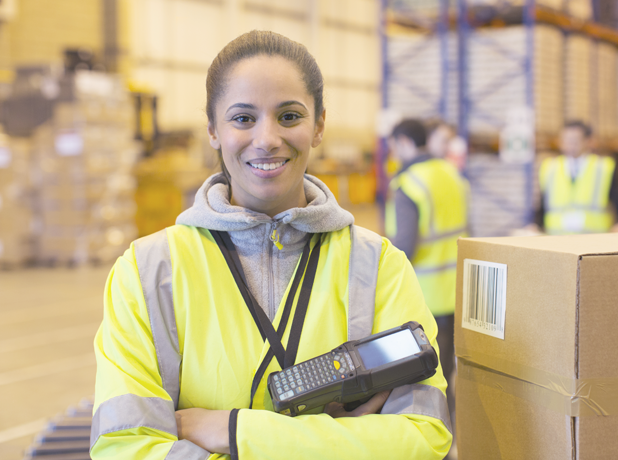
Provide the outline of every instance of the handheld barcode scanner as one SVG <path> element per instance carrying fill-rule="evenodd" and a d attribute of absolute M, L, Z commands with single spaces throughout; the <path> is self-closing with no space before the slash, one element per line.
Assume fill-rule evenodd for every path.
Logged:
<path fill-rule="evenodd" d="M 325 354 L 269 375 L 267 383 L 275 411 L 287 415 L 295 416 L 334 401 L 344 403 L 355 402 L 384 390 L 389 390 L 402 385 L 422 381 L 434 375 L 438 364 L 438 357 L 419 322 L 408 322 L 400 326 L 359 340 L 347 342 Z"/>

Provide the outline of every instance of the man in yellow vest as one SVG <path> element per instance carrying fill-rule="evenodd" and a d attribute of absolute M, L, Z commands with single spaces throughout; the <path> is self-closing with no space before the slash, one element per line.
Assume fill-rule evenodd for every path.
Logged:
<path fill-rule="evenodd" d="M 395 127 L 389 140 L 390 151 L 402 166 L 390 184 L 390 196 L 386 211 L 386 233 L 396 247 L 404 251 L 410 260 L 416 273 L 428 306 L 436 319 L 438 326 L 438 343 L 440 350 L 440 357 L 446 379 L 452 374 L 454 366 L 454 346 L 453 342 L 457 252 L 457 238 L 466 236 L 467 222 L 467 205 L 466 201 L 468 185 L 453 165 L 441 158 L 436 158 L 426 151 L 426 131 L 421 121 L 406 119 Z M 449 390 L 449 406 L 454 408 L 454 394 Z"/>
<path fill-rule="evenodd" d="M 614 208 L 618 208 L 618 174 L 614 159 L 589 153 L 592 130 L 581 121 L 572 121 L 565 124 L 561 134 L 560 145 L 562 155 L 544 160 L 539 173 L 541 196 L 540 206 L 536 214 L 536 224 L 548 234 L 568 234 L 601 233 L 618 230 L 618 226 L 614 225 Z"/>

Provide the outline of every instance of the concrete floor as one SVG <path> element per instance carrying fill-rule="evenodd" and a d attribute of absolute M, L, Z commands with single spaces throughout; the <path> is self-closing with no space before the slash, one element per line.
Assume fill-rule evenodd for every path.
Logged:
<path fill-rule="evenodd" d="M 0 272 L 0 458 L 4 460 L 17 460 L 22 458 L 24 450 L 30 445 L 34 437 L 45 425 L 47 420 L 94 392 L 95 362 L 92 341 L 102 318 L 102 302 L 103 288 L 110 266 L 75 269 L 60 268 L 50 269 L 32 269 Z"/>
<path fill-rule="evenodd" d="M 94 393 L 95 363 L 92 341 L 102 318 L 102 299 L 104 285 L 110 266 L 101 267 L 28 269 L 12 271 L 0 271 L 0 460 L 20 460 L 25 449 L 31 444 L 36 433 L 42 430 L 50 418 Z M 347 205 L 348 209 L 354 214 L 357 224 L 378 232 L 381 228 L 378 207 L 370 205 Z"/>

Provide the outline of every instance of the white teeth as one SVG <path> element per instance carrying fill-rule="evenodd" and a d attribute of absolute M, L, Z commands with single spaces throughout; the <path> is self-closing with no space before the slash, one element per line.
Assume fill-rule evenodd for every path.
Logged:
<path fill-rule="evenodd" d="M 249 163 L 252 167 L 257 169 L 266 170 L 266 171 L 276 169 L 280 167 L 284 164 L 285 164 L 285 161 L 282 162 L 272 163 L 261 164 Z"/>

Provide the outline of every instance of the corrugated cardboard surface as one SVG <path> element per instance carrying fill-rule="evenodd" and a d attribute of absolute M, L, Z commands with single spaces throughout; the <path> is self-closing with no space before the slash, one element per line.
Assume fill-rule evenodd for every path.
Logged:
<path fill-rule="evenodd" d="M 456 389 L 457 444 L 459 460 L 571 460 L 571 423 L 569 417 L 502 391 L 498 388 L 461 378 L 461 374 L 467 374 L 466 364 L 458 363 L 458 375 Z M 479 370 L 474 377 L 482 377 L 483 371 Z"/>
<path fill-rule="evenodd" d="M 618 415 L 571 417 L 567 416 L 568 404 L 563 407 L 555 402 L 569 401 L 568 395 L 535 384 L 554 380 L 568 382 L 572 379 L 614 379 L 613 384 L 596 386 L 586 397 L 614 395 L 618 400 L 618 333 L 618 235 L 584 235 L 563 237 L 485 238 L 460 240 L 459 247 L 455 341 L 458 355 L 457 404 L 458 447 L 460 460 L 494 459 L 618 459 Z M 462 290 L 463 280 L 461 267 L 465 258 L 508 264 L 505 341 L 461 328 Z M 617 401 L 606 407 L 615 415 L 618 405 Z"/>
<path fill-rule="evenodd" d="M 600 256 L 584 256 L 580 262 L 579 305 L 579 378 L 601 378 L 611 376 L 618 376 L 618 256 L 598 255 Z M 591 305 L 595 308 L 586 308 Z"/>
<path fill-rule="evenodd" d="M 471 353 L 484 354 L 501 361 L 504 367 L 497 369 L 523 378 L 518 369 L 513 369 L 511 365 L 539 368 L 551 373 L 574 378 L 575 349 L 576 289 L 578 256 L 574 254 L 537 250 L 509 245 L 513 238 L 497 238 L 493 239 L 474 239 L 460 240 L 459 249 L 457 288 L 457 307 L 455 319 L 455 344 L 458 354 L 463 350 Z M 507 264 L 507 290 L 505 332 L 505 340 L 499 339 L 461 328 L 462 276 L 463 261 L 467 258 Z M 506 244 L 495 244 L 502 239 Z"/>

